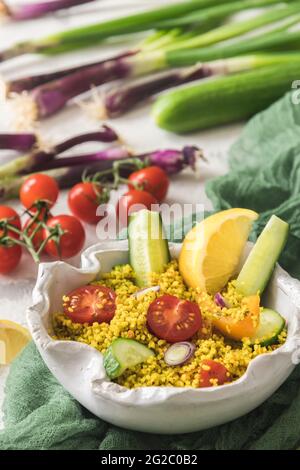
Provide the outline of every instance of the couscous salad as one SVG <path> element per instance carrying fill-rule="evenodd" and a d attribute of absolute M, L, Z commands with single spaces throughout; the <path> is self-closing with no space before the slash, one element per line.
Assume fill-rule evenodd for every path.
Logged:
<path fill-rule="evenodd" d="M 154 212 L 141 211 L 131 216 L 129 228 L 129 264 L 114 266 L 110 273 L 103 273 L 100 280 L 66 293 L 63 298 L 63 311 L 54 315 L 53 324 L 56 339 L 80 341 L 94 347 L 104 354 L 104 365 L 108 377 L 123 386 L 130 388 L 147 386 L 206 387 L 218 386 L 232 382 L 244 374 L 251 360 L 261 354 L 270 353 L 285 342 L 287 327 L 285 320 L 279 313 L 261 305 L 261 295 L 268 282 L 278 258 L 284 246 L 289 226 L 279 218 L 272 216 L 238 273 L 238 267 L 253 221 L 258 217 L 255 212 L 243 209 L 231 209 L 209 217 L 199 224 L 187 235 L 182 247 L 179 259 L 171 259 L 159 214 Z M 229 250 L 223 252 L 223 258 L 216 257 L 216 251 Z"/>

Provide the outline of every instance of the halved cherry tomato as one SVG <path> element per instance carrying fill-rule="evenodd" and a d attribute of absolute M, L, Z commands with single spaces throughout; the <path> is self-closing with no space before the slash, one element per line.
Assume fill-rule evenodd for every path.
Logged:
<path fill-rule="evenodd" d="M 9 206 L 1 205 L 0 208 L 0 221 L 3 220 L 7 220 L 9 224 L 15 227 L 19 230 L 21 229 L 21 221 L 19 216 L 15 210 Z M 19 234 L 18 234 L 13 231 L 9 231 L 8 236 L 18 239 L 19 238 Z M 4 231 L 0 228 L 0 237 L 2 236 Z"/>
<path fill-rule="evenodd" d="M 83 182 L 75 185 L 70 191 L 68 197 L 68 204 L 70 209 L 73 214 L 81 220 L 90 224 L 96 224 L 100 221 L 102 217 L 96 214 L 98 206 L 103 202 L 102 198 L 103 190 L 100 184 L 89 182 Z"/>
<path fill-rule="evenodd" d="M 80 252 L 83 247 L 85 240 L 85 231 L 80 221 L 73 216 L 67 215 L 61 215 L 50 218 L 47 222 L 47 226 L 50 229 L 59 226 L 63 232 L 57 245 L 56 241 L 52 238 L 46 243 L 45 250 L 49 255 L 55 258 L 69 258 L 74 256 Z M 43 229 L 43 239 L 48 238 L 50 231 L 46 229 Z"/>
<path fill-rule="evenodd" d="M 87 285 L 77 288 L 62 298 L 64 302 L 63 304 L 64 312 L 74 323 L 85 323 L 92 324 L 94 321 L 99 323 L 104 322 L 109 323 L 115 315 L 116 305 L 116 295 L 114 291 L 104 286 L 98 285 Z"/>
<path fill-rule="evenodd" d="M 55 179 L 45 174 L 41 174 L 37 173 L 27 178 L 21 187 L 20 192 L 20 199 L 24 207 L 33 211 L 34 211 L 33 205 L 40 201 L 44 201 L 48 207 L 52 207 L 55 203 L 58 197 L 59 189 L 57 183 Z"/>
<path fill-rule="evenodd" d="M 148 192 L 154 196 L 159 202 L 163 201 L 166 197 L 169 186 L 169 179 L 167 174 L 164 170 L 157 166 L 152 166 L 133 172 L 129 177 L 129 182 L 135 183 L 132 185 L 129 184 L 129 189 L 134 189 L 134 185 L 138 185 L 142 187 L 141 189 Z"/>
<path fill-rule="evenodd" d="M 229 316 L 217 317 L 212 317 L 212 322 L 215 328 L 219 330 L 223 335 L 232 339 L 239 341 L 246 337 L 251 337 L 254 335 L 257 328 L 259 324 L 260 306 L 260 299 L 259 295 L 252 295 L 254 296 L 245 297 L 242 302 L 245 306 L 246 305 L 249 312 L 242 320 L 237 321 L 233 318 Z"/>
<path fill-rule="evenodd" d="M 151 210 L 152 206 L 159 203 L 156 198 L 148 192 L 140 190 L 130 190 L 121 196 L 117 205 L 117 210 L 116 210 L 119 220 L 122 225 L 127 225 L 128 217 L 131 213 L 136 212 L 140 210 L 145 209 Z"/>
<path fill-rule="evenodd" d="M 20 245 L 7 246 L 3 245 L 0 244 L 0 273 L 2 274 L 6 274 L 14 270 L 18 265 L 20 261 L 22 254 L 22 249 Z"/>
<path fill-rule="evenodd" d="M 210 387 L 216 385 L 223 385 L 223 384 L 232 381 L 229 373 L 225 366 L 219 362 L 215 361 L 211 359 L 207 359 L 202 361 L 199 374 L 199 387 L 203 388 L 206 387 Z M 214 381 L 218 381 L 215 385 Z"/>
<path fill-rule="evenodd" d="M 158 337 L 172 343 L 188 340 L 190 338 L 202 327 L 202 318 L 200 310 L 197 304 L 187 300 L 183 300 L 171 295 L 164 295 L 159 297 L 149 305 L 147 316 L 147 324 L 150 330 Z"/>

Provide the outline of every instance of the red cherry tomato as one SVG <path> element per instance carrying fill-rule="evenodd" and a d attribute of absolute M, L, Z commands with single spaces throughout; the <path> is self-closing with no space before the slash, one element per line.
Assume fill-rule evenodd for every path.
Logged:
<path fill-rule="evenodd" d="M 14 226 L 15 227 L 19 230 L 21 229 L 21 221 L 19 216 L 16 211 L 12 208 L 8 206 L 3 205 L 1 206 L 0 207 L 0 221 L 3 220 L 7 220 L 9 224 Z M 18 239 L 20 235 L 12 231 L 9 231 L 8 234 L 10 237 Z M 3 235 L 4 231 L 0 228 L 0 237 Z"/>
<path fill-rule="evenodd" d="M 134 190 L 130 190 L 121 196 L 117 205 L 117 215 L 121 224 L 123 225 L 127 225 L 128 217 L 131 213 L 136 212 L 142 209 L 146 209 L 151 210 L 151 206 L 158 203 L 157 199 L 152 195 L 146 191 Z"/>
<path fill-rule="evenodd" d="M 6 274 L 14 270 L 18 265 L 20 261 L 22 254 L 22 249 L 20 245 L 7 246 L 3 245 L 0 244 L 0 273 L 2 274 Z"/>
<path fill-rule="evenodd" d="M 116 308 L 116 295 L 114 291 L 104 286 L 89 285 L 77 288 L 62 298 L 64 302 L 63 306 L 65 314 L 75 323 L 86 323 L 91 324 L 95 322 L 101 323 L 104 322 L 109 323 L 115 314 Z"/>
<path fill-rule="evenodd" d="M 157 166 L 151 166 L 132 173 L 129 177 L 129 181 L 140 186 L 143 190 L 148 192 L 154 196 L 161 203 L 165 198 L 167 194 L 169 186 L 169 179 L 167 174 L 164 170 Z M 129 184 L 129 189 L 134 189 L 134 185 Z"/>
<path fill-rule="evenodd" d="M 69 207 L 72 213 L 81 220 L 90 224 L 96 224 L 100 221 L 102 217 L 96 214 L 97 208 L 101 204 L 101 200 L 102 188 L 100 184 L 89 182 L 83 182 L 75 185 L 70 191 L 68 197 L 68 201 Z"/>
<path fill-rule="evenodd" d="M 209 359 L 207 359 L 202 361 L 199 374 L 199 386 L 200 388 L 215 386 L 214 381 L 217 380 L 217 385 L 222 385 L 227 382 L 231 382 L 231 378 L 229 373 L 225 366 L 219 362 Z"/>
<path fill-rule="evenodd" d="M 74 256 L 80 252 L 83 247 L 85 239 L 85 231 L 80 221 L 73 216 L 67 215 L 60 215 L 50 218 L 47 222 L 47 226 L 50 229 L 59 226 L 65 233 L 61 235 L 58 247 L 54 239 L 51 239 L 46 243 L 45 250 L 49 255 L 55 258 L 69 258 Z M 50 231 L 46 229 L 43 229 L 43 238 L 44 240 L 50 235 Z"/>
<path fill-rule="evenodd" d="M 24 207 L 28 209 L 34 210 L 33 205 L 40 201 L 44 201 L 48 207 L 52 207 L 55 203 L 58 197 L 59 189 L 56 181 L 51 177 L 45 174 L 34 174 L 25 181 L 21 187 L 20 192 L 20 199 Z"/>
<path fill-rule="evenodd" d="M 200 310 L 197 304 L 187 300 L 183 300 L 171 295 L 163 295 L 151 303 L 148 309 L 147 316 L 147 323 L 149 328 L 157 337 L 165 340 L 170 343 L 185 341 L 192 337 L 202 326 L 202 318 Z"/>

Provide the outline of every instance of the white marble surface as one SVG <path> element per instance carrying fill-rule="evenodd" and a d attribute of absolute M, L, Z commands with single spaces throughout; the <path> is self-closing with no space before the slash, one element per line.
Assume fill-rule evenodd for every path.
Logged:
<path fill-rule="evenodd" d="M 123 117 L 111 122 L 130 146 L 138 152 L 142 152 L 157 148 L 179 148 L 185 144 L 199 145 L 204 151 L 209 163 L 202 163 L 196 175 L 188 171 L 173 178 L 168 197 L 168 202 L 193 203 L 203 203 L 206 209 L 212 208 L 205 194 L 204 185 L 207 179 L 223 174 L 227 171 L 227 149 L 240 133 L 241 125 L 231 126 L 187 136 L 178 136 L 167 133 L 155 127 L 149 115 L 150 105 L 146 105 Z M 65 12 L 42 19 L 20 24 L 0 24 L 0 42 L 1 48 L 23 39 L 35 37 L 67 27 L 95 21 L 144 8 L 151 4 L 158 5 L 159 1 L 131 0 L 102 0 L 78 9 L 76 15 L 67 16 Z M 0 319 L 6 318 L 25 324 L 25 308 L 31 301 L 31 292 L 35 281 L 36 267 L 27 255 L 23 257 L 20 267 L 10 276 L 0 276 Z M 108 56 L 125 47 L 120 44 L 103 46 L 66 55 L 46 59 L 38 56 L 26 56 L 0 65 L 0 73 L 5 77 L 16 77 L 53 69 L 59 66 L 63 67 L 72 64 L 87 62 L 101 56 Z M 76 105 L 70 104 L 67 109 L 56 116 L 41 123 L 40 130 L 46 138 L 53 142 L 80 132 L 97 128 L 97 123 L 86 117 Z M 0 132 L 11 128 L 11 117 L 8 110 L 0 103 Z M 0 405 L 3 401 L 5 380 L 9 369 L 3 366 L 0 370 Z M 66 197 L 63 193 L 53 213 L 57 214 L 67 212 Z M 95 229 L 87 227 L 87 246 L 96 241 Z M 8 155 L 4 151 L 0 155 L 0 161 L 5 161 Z M 15 200 L 12 205 L 19 208 Z M 78 258 L 71 261 L 78 264 Z"/>

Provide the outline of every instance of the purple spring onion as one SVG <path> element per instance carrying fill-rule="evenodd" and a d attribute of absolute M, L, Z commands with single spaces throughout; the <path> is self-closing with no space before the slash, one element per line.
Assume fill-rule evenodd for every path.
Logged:
<path fill-rule="evenodd" d="M 127 78 L 132 78 L 141 76 L 165 69 L 168 65 L 161 59 L 161 55 L 155 51 L 149 54 L 149 58 L 146 62 L 142 53 L 136 54 L 132 57 L 125 54 L 119 58 L 106 61 L 83 69 L 65 76 L 59 79 L 51 81 L 36 87 L 31 90 L 28 95 L 24 95 L 16 96 L 17 102 L 21 107 L 21 115 L 22 113 L 22 99 L 27 107 L 30 108 L 27 112 L 26 119 L 36 120 L 48 117 L 54 114 L 65 107 L 70 100 L 90 90 L 90 89 L 112 81 Z"/>
<path fill-rule="evenodd" d="M 197 159 L 202 156 L 202 152 L 197 147 L 187 146 L 180 150 L 160 150 L 140 155 L 131 155 L 128 149 L 124 147 L 117 147 L 90 154 L 79 155 L 62 158 L 57 158 L 44 164 L 40 164 L 35 167 L 33 171 L 46 171 L 66 166 L 74 167 L 84 165 L 87 167 L 97 164 L 100 172 L 108 170 L 112 168 L 114 163 L 132 157 L 136 160 L 140 160 L 145 163 L 145 166 L 158 166 L 163 169 L 170 175 L 181 172 L 184 168 L 189 167 L 194 169 Z M 126 166 L 120 168 L 120 173 L 122 177 L 127 177 L 132 171 L 136 170 L 136 166 L 134 162 L 131 164 L 126 162 Z"/>
<path fill-rule="evenodd" d="M 118 79 L 124 78 L 130 75 L 130 69 L 126 59 L 120 59 L 112 60 L 88 67 L 66 76 L 37 87 L 30 92 L 30 96 L 32 101 L 32 118 L 36 119 L 49 117 L 60 110 L 73 98 L 89 90 L 93 86 L 97 86 Z"/>
<path fill-rule="evenodd" d="M 37 164 L 33 171 L 46 171 L 50 170 L 69 166 L 70 167 L 80 166 L 84 165 L 87 167 L 92 166 L 98 164 L 100 169 L 97 171 L 104 171 L 108 169 L 112 168 L 113 162 L 118 161 L 129 158 L 131 155 L 130 151 L 125 147 L 114 147 L 90 154 L 81 155 L 52 159 L 49 163 L 45 162 L 45 164 Z"/>
<path fill-rule="evenodd" d="M 131 297 L 138 298 L 150 292 L 159 292 L 160 290 L 160 286 L 153 286 L 139 290 L 133 294 L 132 295 Z"/>
<path fill-rule="evenodd" d="M 57 155 L 62 153 L 69 149 L 81 144 L 89 142 L 97 142 L 110 143 L 118 141 L 119 137 L 115 130 L 108 126 L 104 124 L 98 131 L 78 135 L 58 144 L 54 148 L 54 153 Z"/>
<path fill-rule="evenodd" d="M 184 168 L 189 167 L 195 170 L 196 168 L 196 163 L 199 158 L 204 159 L 202 150 L 195 146 L 185 146 L 181 151 L 177 150 L 161 150 L 140 156 L 140 158 L 148 158 L 149 165 L 159 166 L 161 168 L 166 171 L 168 175 L 176 174 L 182 171 Z"/>
<path fill-rule="evenodd" d="M 87 169 L 85 165 L 79 165 L 74 167 L 70 167 L 60 168 L 53 170 L 42 172 L 54 178 L 61 189 L 68 188 L 81 181 L 82 181 L 82 175 Z M 22 176 L 16 176 L 0 179 L 0 201 L 4 201 L 9 199 L 18 198 L 20 189 L 22 185 L 30 175 L 26 175 Z M 99 171 L 99 167 L 96 164 L 95 168 L 91 168 L 87 170 L 87 175 L 92 175 L 98 171 Z"/>
<path fill-rule="evenodd" d="M 30 91 L 39 86 L 49 82 L 55 81 L 62 78 L 74 73 L 82 71 L 87 68 L 96 66 L 112 60 L 116 60 L 137 54 L 138 50 L 133 51 L 127 51 L 123 53 L 113 57 L 99 61 L 79 66 L 77 66 L 65 69 L 38 75 L 29 76 L 5 82 L 6 93 L 7 95 L 12 92 L 16 93 L 20 93 L 24 91 Z"/>
<path fill-rule="evenodd" d="M 0 166 L 0 178 L 12 177 L 17 175 L 28 174 L 40 170 L 72 165 L 72 158 L 62 158 L 54 161 L 54 157 L 80 144 L 90 142 L 113 142 L 118 140 L 119 138 L 116 132 L 111 127 L 104 125 L 97 131 L 79 135 L 66 140 L 47 150 L 37 150 L 21 156 Z M 109 157 L 114 159 L 125 158 L 129 156 L 129 152 L 124 150 L 114 149 L 109 150 L 102 152 L 101 157 L 104 155 L 105 159 Z M 97 153 L 94 157 L 95 160 L 90 162 L 98 161 L 99 157 Z M 80 164 L 82 161 L 78 160 L 76 156 L 76 163 Z M 0 143 L 1 141 L 1 133 L 0 135 Z"/>
<path fill-rule="evenodd" d="M 111 118 L 119 116 L 127 112 L 138 104 L 146 100 L 156 94 L 171 87 L 178 86 L 192 81 L 206 78 L 214 74 L 213 68 L 208 65 L 203 64 L 187 68 L 182 71 L 172 71 L 163 75 L 147 78 L 139 81 L 139 83 L 120 86 L 107 92 L 104 96 L 102 105 L 103 107 L 103 117 L 107 116 Z"/>
<path fill-rule="evenodd" d="M 54 178 L 57 182 L 60 188 L 68 188 L 81 181 L 84 173 L 88 177 L 93 176 L 100 172 L 112 169 L 114 162 L 121 161 L 130 157 L 128 150 L 122 147 L 109 149 L 93 154 L 54 159 L 53 155 L 46 163 L 40 155 L 38 163 L 35 167 L 31 166 L 36 171 L 45 173 Z M 158 165 L 171 175 L 182 171 L 185 167 L 194 166 L 197 158 L 201 155 L 201 151 L 196 147 L 184 147 L 182 151 L 176 150 L 170 150 L 158 151 L 137 156 L 133 159 L 139 159 L 147 165 Z M 22 176 L 11 172 L 0 179 L 0 200 L 4 200 L 17 197 L 22 183 L 28 178 L 28 174 Z M 120 176 L 127 177 L 136 167 L 130 167 L 130 164 L 120 168 Z M 23 169 L 20 173 L 27 171 Z"/>
<path fill-rule="evenodd" d="M 51 153 L 59 154 L 78 145 L 89 142 L 100 142 L 109 143 L 118 141 L 119 137 L 115 130 L 107 125 L 102 125 L 100 129 L 97 131 L 81 134 L 66 140 L 56 145 L 51 151 Z M 0 150 L 13 150 L 21 152 L 25 152 L 30 150 L 38 143 L 39 139 L 37 135 L 33 133 L 15 133 L 1 134 L 0 132 Z"/>
<path fill-rule="evenodd" d="M 215 304 L 222 308 L 229 308 L 229 304 L 226 300 L 221 294 L 220 292 L 219 292 L 215 294 L 214 298 Z"/>
<path fill-rule="evenodd" d="M 24 174 L 28 174 L 34 172 L 36 167 L 41 167 L 45 165 L 49 165 L 51 160 L 56 156 L 53 152 L 36 151 L 19 157 L 0 166 L 0 178 L 4 179 Z"/>
<path fill-rule="evenodd" d="M 0 0 L 0 12 L 8 16 L 15 21 L 19 21 L 33 19 L 37 18 L 56 11 L 68 8 L 87 3 L 94 1 L 92 0 L 46 0 L 46 1 L 13 5 L 11 6 L 5 1 Z"/>
<path fill-rule="evenodd" d="M 57 168 L 41 172 L 48 175 L 55 179 L 60 189 L 64 189 L 69 188 L 82 181 L 83 174 L 87 177 L 91 177 L 100 171 L 111 168 L 111 164 L 107 161 L 100 161 L 87 166 L 85 163 L 62 167 Z M 20 176 L 14 176 L 3 178 L 5 179 L 0 178 L 0 201 L 4 201 L 10 199 L 17 198 L 21 187 L 30 174 Z"/>
<path fill-rule="evenodd" d="M 167 365 L 172 366 L 182 365 L 186 363 L 193 356 L 196 349 L 195 344 L 188 342 L 179 342 L 171 345 L 167 350 L 164 355 L 164 359 Z"/>
<path fill-rule="evenodd" d="M 29 133 L 15 134 L 10 133 L 8 134 L 0 134 L 0 150 L 13 150 L 21 152 L 25 152 L 31 150 L 36 144 L 38 140 L 37 136 L 33 133 Z"/>

